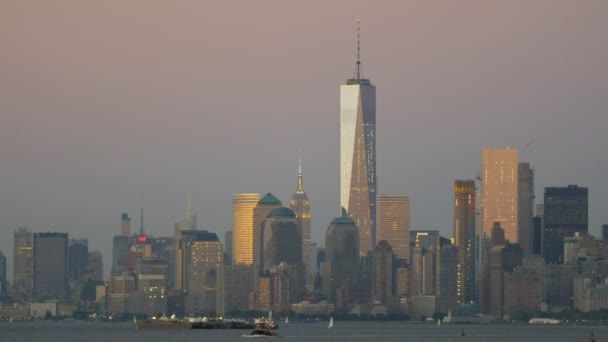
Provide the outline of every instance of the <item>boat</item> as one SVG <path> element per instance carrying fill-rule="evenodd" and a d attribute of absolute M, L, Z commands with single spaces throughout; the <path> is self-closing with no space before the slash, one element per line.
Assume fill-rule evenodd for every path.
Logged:
<path fill-rule="evenodd" d="M 289 319 L 290 318 L 286 317 L 284 322 L 285 324 L 289 323 Z"/>
<path fill-rule="evenodd" d="M 278 326 L 274 321 L 270 320 L 264 320 L 257 323 L 256 324 L 254 329 L 251 334 L 251 336 L 276 336 L 276 331 L 278 328 Z"/>
<path fill-rule="evenodd" d="M 331 316 L 330 319 L 328 326 L 328 329 L 333 328 L 333 316 Z"/>
<path fill-rule="evenodd" d="M 440 326 L 441 324 L 441 320 L 439 319 L 437 319 L 437 326 Z"/>
<path fill-rule="evenodd" d="M 560 320 L 547 318 L 533 318 L 529 320 L 529 324 L 559 324 L 561 323 Z"/>

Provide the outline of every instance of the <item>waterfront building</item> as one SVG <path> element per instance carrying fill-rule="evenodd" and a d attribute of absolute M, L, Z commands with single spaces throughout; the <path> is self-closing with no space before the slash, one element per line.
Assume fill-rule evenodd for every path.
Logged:
<path fill-rule="evenodd" d="M 390 243 L 385 240 L 381 240 L 377 245 L 372 255 L 373 261 L 372 290 L 372 300 L 376 303 L 382 304 L 388 306 L 392 304 L 393 300 L 393 284 L 394 280 L 393 267 L 393 261 L 394 255 Z"/>
<path fill-rule="evenodd" d="M 194 239 L 189 243 L 188 248 L 189 256 L 186 266 L 187 277 L 186 282 L 187 295 L 186 306 L 186 312 L 197 314 L 204 313 L 206 314 L 218 312 L 218 293 L 219 273 L 223 266 L 223 248 L 216 234 L 205 231 L 195 231 Z"/>
<path fill-rule="evenodd" d="M 359 253 L 363 256 L 372 251 L 375 245 L 375 227 L 377 179 L 376 166 L 376 87 L 371 84 L 370 80 L 363 77 L 359 50 L 359 25 L 357 35 L 358 33 L 357 57 L 354 77 L 347 80 L 346 84 L 340 85 L 340 205 L 347 210 L 349 216 L 354 221 L 359 233 Z"/>
<path fill-rule="evenodd" d="M 225 265 L 223 278 L 224 292 L 223 290 L 225 304 L 224 305 L 226 312 L 237 310 L 246 310 L 249 305 L 249 296 L 254 290 L 254 269 L 253 265 L 235 264 L 237 265 Z"/>
<path fill-rule="evenodd" d="M 253 219 L 253 211 L 259 200 L 259 194 L 250 193 L 244 194 L 236 194 L 232 196 L 233 210 L 233 248 L 232 246 L 233 255 L 232 260 L 234 264 L 239 264 L 252 265 L 254 260 L 253 253 L 254 244 Z"/>
<path fill-rule="evenodd" d="M 399 195 L 379 194 L 376 199 L 377 208 L 376 213 L 376 239 L 379 241 L 386 240 L 390 245 L 395 258 L 402 260 L 405 263 L 409 262 L 410 252 L 410 200 L 408 196 Z"/>
<path fill-rule="evenodd" d="M 493 149 L 483 148 L 482 153 L 482 221 L 483 231 L 487 236 L 491 236 L 491 230 L 495 222 L 500 222 L 500 226 L 505 230 L 505 238 L 512 243 L 519 243 L 518 233 L 518 149 L 506 148 Z"/>
<path fill-rule="evenodd" d="M 259 200 L 253 210 L 253 253 L 254 253 L 253 257 L 254 263 L 259 273 L 264 271 L 263 256 L 263 224 L 266 219 L 274 210 L 282 207 L 281 201 L 277 199 L 273 194 L 267 193 L 264 197 Z"/>

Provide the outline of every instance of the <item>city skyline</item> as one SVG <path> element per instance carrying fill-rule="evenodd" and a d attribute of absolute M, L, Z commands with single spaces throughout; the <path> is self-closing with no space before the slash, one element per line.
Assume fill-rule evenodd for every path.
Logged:
<path fill-rule="evenodd" d="M 412 229 L 437 229 L 448 237 L 452 228 L 452 180 L 469 179 L 480 170 L 479 150 L 484 147 L 512 146 L 520 149 L 533 142 L 519 157 L 534 166 L 537 203 L 544 187 L 576 184 L 589 188 L 589 232 L 595 235 L 608 219 L 602 199 L 608 191 L 603 175 L 608 167 L 600 147 L 607 144 L 603 128 L 608 126 L 602 90 L 608 87 L 600 70 L 605 70 L 606 48 L 589 38 L 607 30 L 598 3 L 520 6 L 478 3 L 445 5 L 451 10 L 441 11 L 432 4 L 323 4 L 323 15 L 313 27 L 308 22 L 316 10 L 287 5 L 247 7 L 248 17 L 233 16 L 227 24 L 221 23 L 232 11 L 219 5 L 206 11 L 150 5 L 141 9 L 123 8 L 124 18 L 116 15 L 114 6 L 93 9 L 59 2 L 45 10 L 19 2 L 6 7 L 11 19 L 3 21 L 0 35 L 8 44 L 1 85 L 8 95 L 0 101 L 3 120 L 0 149 L 7 166 L 1 198 L 0 249 L 9 258 L 13 255 L 10 241 L 17 226 L 26 225 L 34 232 L 66 231 L 74 238 L 89 238 L 91 250 L 101 250 L 108 261 L 112 242 L 103 237 L 120 233 L 120 213 L 129 212 L 136 228 L 142 199 L 146 210 L 146 232 L 158 236 L 172 236 L 173 224 L 182 218 L 187 193 L 192 194 L 193 212 L 199 213 L 199 227 L 221 234 L 231 226 L 231 194 L 271 192 L 286 202 L 293 193 L 294 165 L 299 148 L 306 163 L 307 192 L 313 205 L 312 241 L 322 242 L 325 228 L 338 211 L 338 86 L 352 71 L 354 18 L 362 17 L 366 75 L 373 75 L 378 91 L 378 192 L 397 192 L 411 197 Z M 154 25 L 162 17 L 180 21 L 180 25 Z M 85 42 L 74 36 L 69 27 L 78 27 L 79 36 L 92 37 Z M 232 87 L 242 81 L 243 90 Z"/>

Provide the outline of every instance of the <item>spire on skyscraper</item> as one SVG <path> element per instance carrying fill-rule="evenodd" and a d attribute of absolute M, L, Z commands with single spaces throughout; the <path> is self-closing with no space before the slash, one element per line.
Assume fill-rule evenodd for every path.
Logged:
<path fill-rule="evenodd" d="M 361 70 L 360 51 L 360 20 L 361 19 L 357 18 L 357 51 L 356 70 L 355 80 L 360 80 L 362 74 Z"/>
<path fill-rule="evenodd" d="M 298 194 L 304 193 L 303 188 L 303 184 L 302 169 L 301 158 L 299 158 L 299 166 L 298 179 L 298 183 L 297 192 L 295 193 L 300 193 Z"/>
<path fill-rule="evenodd" d="M 142 204 L 140 212 L 140 236 L 142 236 L 144 235 L 144 231 L 143 210 L 143 204 Z"/>

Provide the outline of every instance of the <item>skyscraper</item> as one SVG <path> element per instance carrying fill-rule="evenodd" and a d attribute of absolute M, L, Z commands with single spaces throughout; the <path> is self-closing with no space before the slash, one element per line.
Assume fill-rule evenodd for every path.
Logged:
<path fill-rule="evenodd" d="M 128 214 L 129 213 L 122 213 L 121 216 L 121 235 L 124 236 L 130 236 L 131 234 L 131 219 Z"/>
<path fill-rule="evenodd" d="M 219 273 L 223 266 L 223 248 L 216 234 L 205 231 L 196 231 L 195 241 L 192 241 L 189 249 L 190 255 L 189 261 L 187 265 L 187 284 L 188 296 L 186 310 L 189 313 L 208 313 L 217 312 L 218 280 Z"/>
<path fill-rule="evenodd" d="M 325 259 L 321 264 L 322 288 L 322 292 L 330 302 L 336 303 L 337 299 L 337 290 L 340 288 L 351 288 L 357 281 L 359 277 L 359 235 L 354 221 L 349 217 L 343 208 L 342 216 L 332 220 L 326 232 L 325 247 Z"/>
<path fill-rule="evenodd" d="M 572 236 L 576 233 L 587 234 L 588 230 L 588 188 L 582 187 L 575 185 L 569 185 L 566 187 L 546 187 L 544 192 L 543 241 L 542 245 L 544 258 L 547 263 L 563 263 L 564 249 L 564 237 Z"/>
<path fill-rule="evenodd" d="M 33 234 L 33 291 L 36 296 L 42 298 L 61 298 L 65 295 L 68 277 L 68 233 L 49 233 L 37 233 Z"/>
<path fill-rule="evenodd" d="M 518 164 L 518 239 L 525 256 L 532 254 L 533 232 L 533 221 L 534 199 L 534 171 L 527 162 L 522 162 Z"/>
<path fill-rule="evenodd" d="M 266 272 L 273 266 L 283 262 L 293 266 L 302 267 L 302 233 L 294 212 L 290 209 L 282 207 L 272 211 L 263 222 L 262 245 L 262 256 L 261 265 L 263 265 L 261 271 Z"/>
<path fill-rule="evenodd" d="M 500 222 L 500 226 L 505 230 L 505 238 L 512 243 L 518 243 L 518 231 L 517 227 L 518 221 L 518 150 L 511 148 L 490 149 L 484 148 L 482 152 L 482 222 L 483 232 L 487 236 L 491 236 L 491 230 L 495 222 Z"/>
<path fill-rule="evenodd" d="M 377 212 L 376 216 L 377 218 L 376 231 L 377 235 L 376 239 L 379 241 L 386 240 L 391 247 L 395 258 L 405 261 L 409 261 L 410 251 L 410 203 L 409 196 L 380 194 L 377 197 Z"/>
<path fill-rule="evenodd" d="M 389 242 L 385 240 L 381 240 L 377 245 L 373 253 L 373 264 L 372 287 L 372 299 L 384 305 L 388 305 L 392 304 L 393 298 L 393 284 L 394 280 L 393 267 L 393 254 L 391 246 Z"/>
<path fill-rule="evenodd" d="M 13 269 L 14 275 L 14 285 L 18 292 L 27 296 L 27 295 L 31 293 L 32 285 L 32 261 L 33 257 L 32 248 L 32 232 L 25 227 L 19 227 L 17 231 L 14 232 L 14 259 L 13 261 L 14 265 Z"/>
<path fill-rule="evenodd" d="M 2 252 L 1 250 L 0 252 L 0 295 L 6 295 L 7 291 L 7 262 L 6 258 Z"/>
<path fill-rule="evenodd" d="M 340 201 L 341 207 L 346 208 L 349 216 L 354 220 L 360 235 L 359 244 L 359 251 L 361 255 L 365 255 L 374 249 L 375 243 L 376 185 L 376 89 L 368 79 L 363 78 L 361 67 L 359 37 L 359 23 L 357 30 L 358 37 L 356 66 L 354 78 L 348 80 L 340 88 L 340 177 L 341 181 L 340 190 Z"/>
<path fill-rule="evenodd" d="M 233 256 L 232 260 L 234 265 L 239 264 L 252 265 L 254 261 L 253 254 L 254 237 L 253 232 L 253 211 L 259 200 L 259 194 L 251 193 L 245 193 L 243 194 L 236 194 L 232 196 L 233 210 Z"/>
<path fill-rule="evenodd" d="M 311 267 L 310 263 L 311 259 L 311 222 L 310 205 L 308 197 L 303 188 L 303 181 L 301 164 L 301 160 L 299 164 L 298 183 L 296 192 L 292 197 L 290 204 L 290 208 L 295 214 L 302 231 L 302 258 L 304 265 L 307 281 L 311 273 Z"/>
<path fill-rule="evenodd" d="M 454 205 L 454 231 L 455 243 L 458 248 L 457 283 L 457 300 L 459 304 L 471 303 L 475 298 L 475 212 L 475 200 L 476 188 L 474 180 L 456 180 L 454 187 L 455 194 Z"/>
<path fill-rule="evenodd" d="M 280 200 L 270 193 L 268 193 L 259 200 L 253 211 L 253 256 L 254 264 L 258 271 L 262 271 L 263 267 L 262 258 L 263 260 L 262 241 L 263 223 L 270 213 L 277 209 L 282 207 L 282 204 Z"/>
<path fill-rule="evenodd" d="M 80 275 L 83 270 L 88 266 L 89 262 L 88 258 L 89 254 L 88 247 L 88 239 L 70 239 L 68 247 L 68 259 L 69 279 L 77 282 L 80 281 Z"/>
<path fill-rule="evenodd" d="M 232 263 L 232 257 L 233 251 L 232 253 L 233 241 L 233 232 L 234 231 L 230 230 L 225 232 L 224 239 L 224 265 L 231 265 Z"/>

